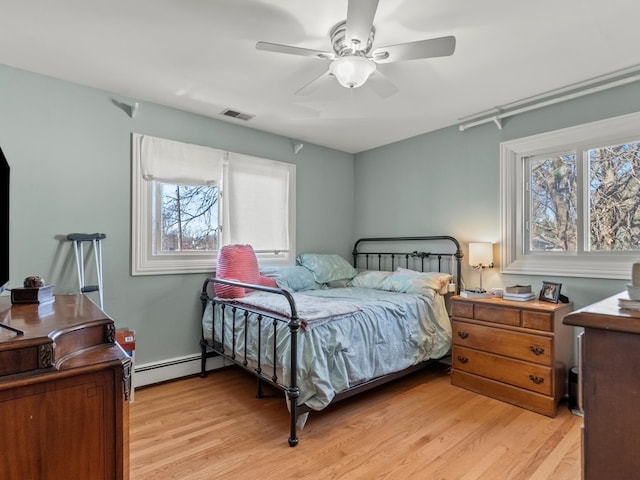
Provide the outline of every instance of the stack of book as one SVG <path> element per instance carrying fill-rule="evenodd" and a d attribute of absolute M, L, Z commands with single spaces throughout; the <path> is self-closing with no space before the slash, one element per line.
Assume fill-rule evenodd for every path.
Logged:
<path fill-rule="evenodd" d="M 631 283 L 627 283 L 627 294 L 630 299 L 622 298 L 618 299 L 618 306 L 626 310 L 640 311 L 640 263 L 634 263 L 631 272 Z"/>
<path fill-rule="evenodd" d="M 629 310 L 640 311 L 640 301 L 637 300 L 620 298 L 618 301 L 619 301 L 619 308 Z"/>
<path fill-rule="evenodd" d="M 528 301 L 534 299 L 536 295 L 535 294 L 531 292 L 532 293 L 522 293 L 518 294 L 504 293 L 502 297 L 506 300 L 517 301 Z"/>
<path fill-rule="evenodd" d="M 640 264 L 637 263 L 633 265 L 632 275 L 633 283 L 626 286 L 629 299 L 623 298 L 619 298 L 619 308 L 629 310 L 640 311 Z"/>
<path fill-rule="evenodd" d="M 505 300 L 518 301 L 527 301 L 531 300 L 535 298 L 535 294 L 532 292 L 531 285 L 513 285 L 515 286 L 506 287 L 503 297 Z"/>

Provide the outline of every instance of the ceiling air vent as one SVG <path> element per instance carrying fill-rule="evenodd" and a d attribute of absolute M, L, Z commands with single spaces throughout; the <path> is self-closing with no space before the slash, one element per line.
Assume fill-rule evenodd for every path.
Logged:
<path fill-rule="evenodd" d="M 225 110 L 221 112 L 221 115 L 235 118 L 241 120 L 247 121 L 253 118 L 254 118 L 255 115 L 248 114 L 239 112 L 231 109 L 225 109 Z"/>

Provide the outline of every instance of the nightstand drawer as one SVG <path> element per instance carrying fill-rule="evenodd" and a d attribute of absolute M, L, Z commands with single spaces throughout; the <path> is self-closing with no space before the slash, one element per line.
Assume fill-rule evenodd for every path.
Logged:
<path fill-rule="evenodd" d="M 452 316 L 457 317 L 473 318 L 473 310 L 474 306 L 473 303 L 453 302 L 452 307 Z"/>
<path fill-rule="evenodd" d="M 496 307 L 485 305 L 476 305 L 473 318 L 479 320 L 514 326 L 520 326 L 520 310 L 511 308 Z"/>
<path fill-rule="evenodd" d="M 522 315 L 522 327 L 538 330 L 551 332 L 553 323 L 553 314 L 549 313 L 532 312 L 532 311 L 523 310 Z"/>
<path fill-rule="evenodd" d="M 453 340 L 454 344 L 514 358 L 548 366 L 551 366 L 552 352 L 552 338 L 538 335 L 516 332 L 503 329 L 493 328 L 457 321 L 453 321 Z"/>
<path fill-rule="evenodd" d="M 546 395 L 552 395 L 552 369 L 547 367 L 478 351 L 458 346 L 455 350 L 452 360 L 454 369 L 468 372 Z"/>

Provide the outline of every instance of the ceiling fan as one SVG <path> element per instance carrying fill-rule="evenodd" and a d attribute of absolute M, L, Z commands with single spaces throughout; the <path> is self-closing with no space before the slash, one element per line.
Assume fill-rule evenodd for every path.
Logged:
<path fill-rule="evenodd" d="M 455 52 L 456 40 L 454 36 L 448 36 L 374 48 L 375 29 L 373 23 L 379 0 L 348 0 L 347 19 L 335 25 L 330 33 L 333 52 L 310 49 L 281 44 L 260 41 L 255 44 L 258 50 L 312 57 L 331 61 L 328 71 L 305 85 L 295 93 L 300 94 L 309 94 L 323 77 L 334 76 L 342 86 L 351 89 L 361 87 L 374 74 L 383 82 L 370 82 L 375 92 L 383 98 L 395 93 L 399 90 L 377 70 L 377 64 L 387 63 L 426 58 L 449 56 Z"/>

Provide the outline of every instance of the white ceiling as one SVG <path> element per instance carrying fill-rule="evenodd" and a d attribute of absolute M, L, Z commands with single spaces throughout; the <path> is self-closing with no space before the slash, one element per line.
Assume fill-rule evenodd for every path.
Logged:
<path fill-rule="evenodd" d="M 461 118 L 571 84 L 640 65 L 639 33 L 640 3 L 634 0 L 380 0 L 374 23 L 376 30 L 375 47 L 449 35 L 458 38 L 454 56 L 379 65 L 378 69 L 400 89 L 398 94 L 382 100 L 366 86 L 351 91 L 339 86 L 334 78 L 310 96 L 295 96 L 295 91 L 328 69 L 329 61 L 255 50 L 257 40 L 330 51 L 329 30 L 346 16 L 348 0 L 0 0 L 0 63 L 116 93 L 126 99 L 150 101 L 296 139 L 355 153 L 459 123 Z M 256 116 L 248 122 L 219 116 L 226 107 Z"/>

